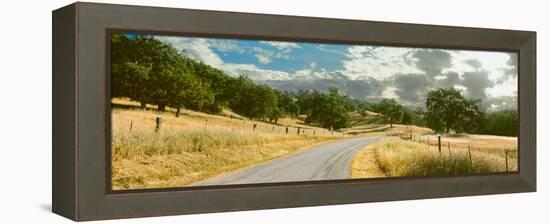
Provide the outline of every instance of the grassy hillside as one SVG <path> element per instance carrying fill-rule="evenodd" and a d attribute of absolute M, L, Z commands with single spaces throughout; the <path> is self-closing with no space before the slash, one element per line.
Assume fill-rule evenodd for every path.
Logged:
<path fill-rule="evenodd" d="M 365 111 L 366 117 L 356 112 L 349 113 L 352 120 L 352 126 L 348 128 L 342 129 L 341 131 L 347 134 L 354 135 L 370 135 L 374 134 L 379 135 L 393 136 L 398 135 L 420 135 L 431 134 L 432 130 L 428 128 L 411 125 L 407 125 L 395 124 L 391 125 L 387 124 L 382 114 L 369 111 Z"/>
<path fill-rule="evenodd" d="M 311 146 L 347 136 L 340 133 L 332 133 L 325 129 L 307 126 L 294 119 L 284 119 L 277 125 L 256 121 L 247 120 L 229 111 L 225 111 L 220 115 L 212 115 L 183 109 L 181 117 L 176 118 L 171 108 L 164 112 L 138 109 L 139 104 L 121 99 L 113 99 L 112 122 L 113 139 L 112 144 L 112 175 L 113 189 L 136 189 L 170 187 L 182 186 L 193 182 L 283 156 L 311 147 Z M 161 117 L 161 126 L 159 131 L 155 133 L 156 117 Z M 287 124 L 289 131 L 286 135 Z"/>

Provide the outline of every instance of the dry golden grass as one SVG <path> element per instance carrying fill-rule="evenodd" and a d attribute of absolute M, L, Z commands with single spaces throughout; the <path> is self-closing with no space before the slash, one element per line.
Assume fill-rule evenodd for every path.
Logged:
<path fill-rule="evenodd" d="M 343 129 L 344 132 L 348 134 L 355 134 L 353 135 L 365 134 L 375 132 L 385 132 L 389 127 L 389 125 L 375 124 L 366 124 L 364 125 L 360 125 L 354 126 L 350 128 Z"/>
<path fill-rule="evenodd" d="M 376 152 L 376 147 L 373 146 L 373 144 L 369 144 L 362 149 L 355 155 L 351 165 L 350 174 L 350 178 L 368 178 L 387 177 L 384 173 L 380 168 L 376 160 L 377 157 Z"/>
<path fill-rule="evenodd" d="M 384 124 L 367 124 L 363 125 L 358 125 L 344 130 L 345 134 L 362 135 L 372 133 L 377 133 L 379 136 L 381 132 L 386 136 L 398 136 L 402 135 L 406 136 L 415 135 L 421 135 L 428 134 L 432 133 L 432 130 L 428 128 L 411 125 L 404 125 L 396 124 L 392 125 Z"/>
<path fill-rule="evenodd" d="M 113 189 L 138 189 L 172 187 L 179 187 L 204 179 L 273 159 L 295 152 L 302 150 L 316 144 L 324 142 L 322 138 L 298 140 L 283 142 L 278 142 L 261 145 L 252 145 L 236 147 L 221 148 L 204 152 L 185 152 L 173 154 L 158 155 L 146 156 L 142 158 L 126 159 L 113 160 Z"/>
<path fill-rule="evenodd" d="M 305 149 L 311 146 L 343 137 L 342 135 L 331 135 L 327 130 L 311 127 L 302 128 L 298 136 L 296 127 L 289 127 L 289 133 L 285 134 L 286 127 L 256 121 L 233 119 L 218 115 L 212 115 L 183 109 L 180 117 L 176 118 L 171 110 L 164 112 L 159 112 L 152 110 L 129 109 L 113 108 L 112 113 L 112 176 L 113 190 L 173 187 L 178 187 L 213 176 L 276 158 Z M 155 132 L 155 117 L 161 117 L 161 131 Z M 114 103 L 130 106 L 138 106 L 124 100 L 113 101 Z M 252 129 L 255 123 L 257 128 Z"/>
<path fill-rule="evenodd" d="M 495 172 L 502 172 L 506 171 L 506 163 L 505 150 L 508 151 L 508 171 L 517 171 L 517 148 L 512 148 L 497 150 L 489 150 L 479 147 L 477 148 L 471 147 L 471 154 L 472 162 L 470 167 L 468 148 L 464 148 L 459 145 L 453 146 L 452 142 L 450 151 L 444 146 L 440 154 L 438 148 L 433 146 L 429 147 L 425 142 L 415 142 L 391 137 L 393 138 L 387 138 L 383 141 L 371 144 L 372 148 L 368 148 L 364 150 L 374 150 L 375 159 L 357 156 L 354 160 L 355 164 L 364 163 L 364 164 L 352 166 L 352 172 L 357 174 L 352 178 L 367 178 L 371 177 L 368 172 L 364 173 L 360 172 L 362 167 L 372 167 L 377 166 L 387 176 L 425 176 L 448 175 Z M 487 145 L 488 138 L 477 138 L 477 140 L 470 140 L 469 143 L 477 146 Z"/>
<path fill-rule="evenodd" d="M 393 127 L 389 127 L 389 125 L 388 124 L 388 129 L 386 131 L 387 135 L 399 135 L 403 134 L 404 136 L 411 135 L 420 135 L 432 133 L 431 129 L 425 127 L 421 127 L 413 125 L 408 125 L 394 124 Z"/>
<path fill-rule="evenodd" d="M 452 149 L 458 148 L 467 149 L 469 145 L 472 149 L 478 149 L 487 151 L 502 152 L 505 150 L 517 150 L 517 138 L 515 137 L 496 136 L 484 135 L 442 135 L 441 140 L 443 148 L 447 148 L 449 144 Z M 430 146 L 437 147 L 438 143 L 438 135 L 424 135 L 422 136 L 415 136 L 414 141 L 418 142 L 422 142 L 426 144 L 429 142 Z"/>

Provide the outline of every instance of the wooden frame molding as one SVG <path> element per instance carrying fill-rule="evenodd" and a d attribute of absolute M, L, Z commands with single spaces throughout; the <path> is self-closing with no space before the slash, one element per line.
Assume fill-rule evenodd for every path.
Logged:
<path fill-rule="evenodd" d="M 403 200 L 536 191 L 536 32 L 363 21 L 211 11 L 86 3 L 80 2 L 55 10 L 53 16 L 53 212 L 76 221 L 151 216 L 307 206 Z M 517 52 L 519 56 L 519 145 L 520 171 L 512 173 L 448 177 L 393 178 L 302 182 L 290 183 L 178 188 L 171 189 L 137 190 L 114 192 L 109 190 L 110 178 L 110 127 L 109 42 L 111 32 L 130 31 L 139 33 L 226 37 L 295 41 L 305 41 L 378 45 Z"/>

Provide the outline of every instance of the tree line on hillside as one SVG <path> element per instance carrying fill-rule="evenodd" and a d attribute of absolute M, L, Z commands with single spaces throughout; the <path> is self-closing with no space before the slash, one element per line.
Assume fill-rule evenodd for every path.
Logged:
<path fill-rule="evenodd" d="M 316 91 L 302 91 L 296 94 L 280 91 L 265 85 L 257 84 L 246 76 L 232 77 L 217 69 L 184 56 L 173 47 L 151 36 L 141 35 L 112 35 L 111 46 L 111 98 L 126 97 L 141 103 L 141 107 L 145 108 L 146 104 L 157 105 L 159 111 L 164 111 L 167 107 L 176 108 L 176 116 L 180 115 L 181 108 L 185 108 L 208 113 L 220 113 L 224 107 L 251 119 L 257 119 L 277 123 L 280 118 L 286 116 L 292 116 L 296 117 L 301 114 L 307 115 L 306 123 L 328 128 L 338 129 L 348 127 L 351 120 L 348 113 L 355 110 L 354 105 L 350 98 L 341 94 L 337 89 L 333 88 L 327 93 Z"/>
<path fill-rule="evenodd" d="M 384 99 L 378 103 L 364 105 L 358 110 L 369 110 L 383 114 L 386 123 L 393 125 L 394 123 L 409 124 L 428 127 L 438 133 L 448 133 L 452 132 L 459 133 L 486 134 L 508 136 L 517 136 L 518 128 L 518 122 L 517 111 L 513 110 L 507 110 L 492 112 L 484 112 L 481 108 L 481 100 L 466 99 L 461 92 L 453 88 L 439 88 L 428 92 L 426 102 L 426 109 L 419 108 L 412 110 L 400 105 L 395 99 Z"/>
<path fill-rule="evenodd" d="M 513 136 L 517 135 L 517 111 L 504 111 L 485 113 L 480 109 L 480 101 L 467 99 L 456 89 L 439 89 L 429 92 L 427 96 L 426 109 L 409 109 L 392 99 L 384 99 L 377 103 L 373 103 L 352 99 L 335 88 L 331 88 L 326 92 L 315 90 L 301 90 L 293 93 L 277 90 L 265 85 L 257 84 L 246 76 L 232 77 L 213 67 L 186 57 L 171 46 L 151 36 L 143 35 L 112 35 L 111 46 L 111 98 L 126 97 L 139 102 L 144 109 L 146 104 L 157 105 L 158 111 L 165 111 L 167 106 L 176 109 L 176 117 L 180 115 L 181 108 L 216 114 L 226 108 L 245 117 L 277 123 L 280 118 L 287 116 L 295 117 L 306 115 L 305 123 L 329 129 L 339 129 L 351 126 L 350 113 L 356 111 L 366 117 L 366 111 L 381 113 L 385 123 L 394 124 L 411 124 L 429 127 L 438 132 L 464 132 Z"/>

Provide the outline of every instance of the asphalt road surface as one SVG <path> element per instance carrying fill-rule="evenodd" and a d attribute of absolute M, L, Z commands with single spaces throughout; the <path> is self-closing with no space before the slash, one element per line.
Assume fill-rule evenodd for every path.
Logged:
<path fill-rule="evenodd" d="M 225 185 L 234 184 L 268 183 L 281 182 L 345 179 L 349 178 L 351 162 L 356 152 L 368 144 L 378 141 L 381 137 L 363 137 L 343 140 L 320 145 L 299 153 L 283 157 L 273 160 L 248 168 L 235 171 L 235 172 L 197 182 L 187 186 Z"/>

